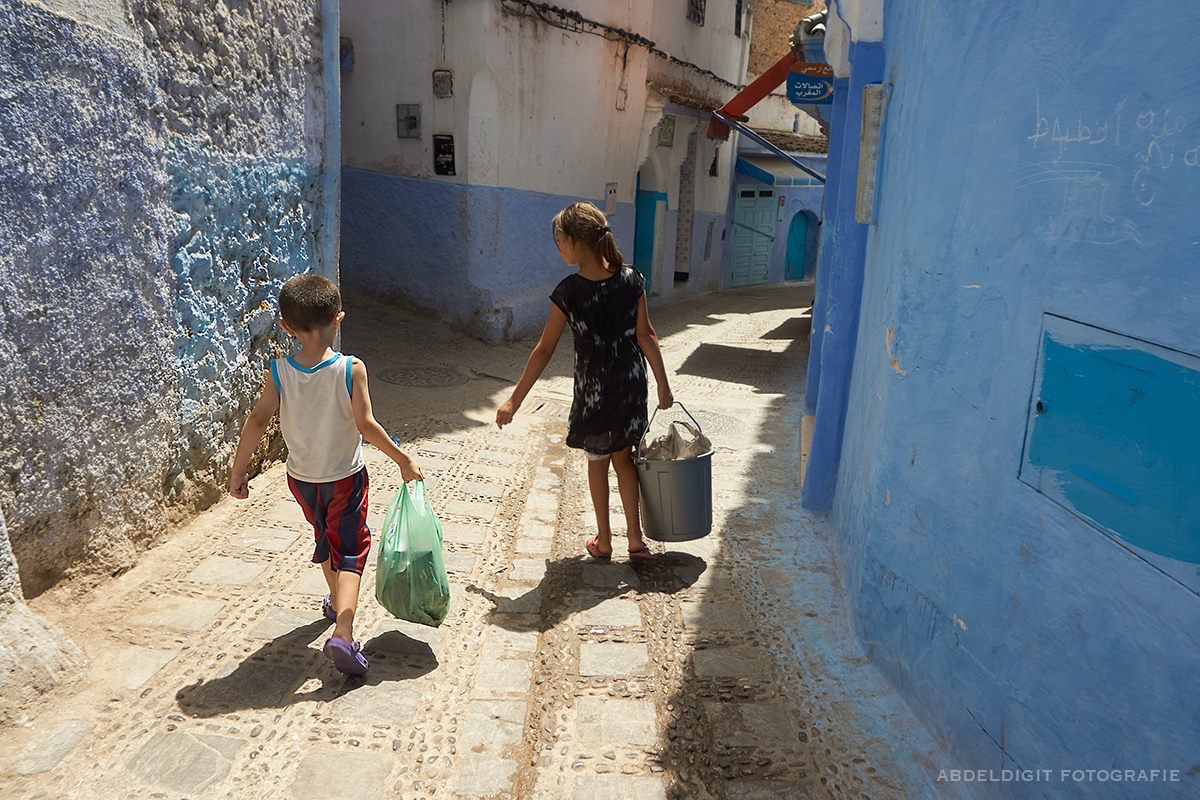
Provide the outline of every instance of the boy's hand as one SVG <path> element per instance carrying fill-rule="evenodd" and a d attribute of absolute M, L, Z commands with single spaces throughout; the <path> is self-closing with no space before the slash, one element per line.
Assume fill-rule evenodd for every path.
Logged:
<path fill-rule="evenodd" d="M 506 425 L 512 422 L 514 416 L 517 410 L 513 403 L 512 398 L 506 401 L 498 408 L 496 416 L 496 425 L 501 429 Z"/>
<path fill-rule="evenodd" d="M 231 496 L 237 499 L 247 499 L 249 495 L 248 486 L 248 480 L 246 474 L 244 473 L 235 473 L 231 476 L 229 486 L 229 492 Z"/>
<path fill-rule="evenodd" d="M 659 409 L 664 410 L 671 408 L 674 403 L 674 396 L 668 385 L 663 385 L 658 387 Z"/>
<path fill-rule="evenodd" d="M 423 473 L 418 464 L 410 457 L 404 455 L 404 458 L 396 462 L 400 468 L 402 476 L 402 480 L 406 483 L 418 480 L 424 480 Z"/>

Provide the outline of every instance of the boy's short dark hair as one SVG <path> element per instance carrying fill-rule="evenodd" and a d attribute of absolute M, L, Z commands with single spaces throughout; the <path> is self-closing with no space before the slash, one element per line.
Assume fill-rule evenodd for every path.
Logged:
<path fill-rule="evenodd" d="M 336 316 L 342 309 L 340 291 L 335 284 L 323 276 L 311 273 L 307 273 L 290 278 L 282 287 L 279 298 L 279 310 L 284 321 L 293 329 L 306 332 L 332 324 Z"/>

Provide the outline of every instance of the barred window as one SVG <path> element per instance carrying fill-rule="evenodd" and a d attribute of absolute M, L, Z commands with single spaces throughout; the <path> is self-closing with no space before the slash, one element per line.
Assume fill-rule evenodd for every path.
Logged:
<path fill-rule="evenodd" d="M 702 26 L 704 25 L 705 17 L 706 0 L 688 0 L 688 5 L 687 16 L 688 20 Z"/>

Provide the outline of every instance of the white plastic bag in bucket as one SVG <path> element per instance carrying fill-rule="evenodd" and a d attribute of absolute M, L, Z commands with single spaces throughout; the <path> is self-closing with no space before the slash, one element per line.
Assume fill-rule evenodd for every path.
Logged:
<path fill-rule="evenodd" d="M 634 458 L 639 478 L 643 531 L 646 537 L 656 541 L 679 542 L 702 538 L 712 531 L 712 446 L 698 422 L 681 403 L 677 403 L 691 420 L 692 425 L 681 421 L 673 422 L 667 434 L 654 440 L 648 445 L 643 437 Z M 657 414 L 656 409 L 650 420 L 651 426 Z"/>

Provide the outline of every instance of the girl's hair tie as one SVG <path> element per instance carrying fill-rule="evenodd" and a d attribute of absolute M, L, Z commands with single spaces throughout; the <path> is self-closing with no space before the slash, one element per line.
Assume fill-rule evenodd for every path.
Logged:
<path fill-rule="evenodd" d="M 604 234 L 611 233 L 611 229 L 610 226 L 606 225 L 601 228 L 601 235 L 603 236 Z"/>

